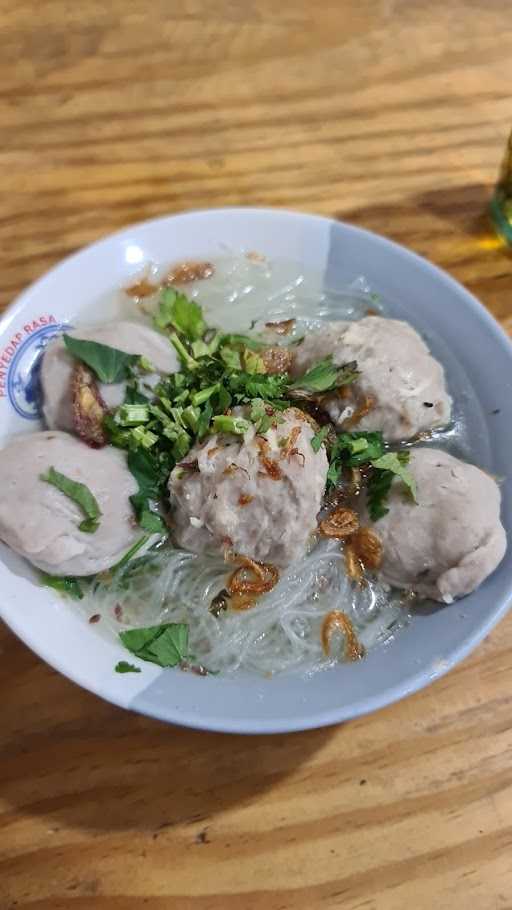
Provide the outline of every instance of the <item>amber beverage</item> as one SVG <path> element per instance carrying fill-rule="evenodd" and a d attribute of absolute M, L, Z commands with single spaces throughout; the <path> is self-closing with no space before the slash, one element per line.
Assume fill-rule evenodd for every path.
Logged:
<path fill-rule="evenodd" d="M 512 131 L 507 144 L 500 174 L 490 205 L 492 218 L 496 229 L 508 244 L 512 245 Z"/>

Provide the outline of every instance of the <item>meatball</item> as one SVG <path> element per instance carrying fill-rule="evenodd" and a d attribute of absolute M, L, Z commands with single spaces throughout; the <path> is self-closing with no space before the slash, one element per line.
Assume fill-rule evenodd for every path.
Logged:
<path fill-rule="evenodd" d="M 328 464 L 324 447 L 315 453 L 311 445 L 314 430 L 301 411 L 291 408 L 282 413 L 282 422 L 261 436 L 257 435 L 253 427 L 242 437 L 230 435 L 215 435 L 193 448 L 186 457 L 189 468 L 178 467 L 173 470 L 169 483 L 175 539 L 181 547 L 199 553 L 206 551 L 220 552 L 227 547 L 259 561 L 284 566 L 304 555 L 311 533 L 315 529 L 325 487 Z"/>
<path fill-rule="evenodd" d="M 409 468 L 417 483 L 417 504 L 406 494 L 402 483 L 395 478 L 388 501 L 389 512 L 375 523 L 374 528 L 383 544 L 382 579 L 393 586 L 413 590 L 422 596 L 448 603 L 475 590 L 498 566 L 506 550 L 506 534 L 500 520 L 500 490 L 492 477 L 473 465 L 465 463 L 439 449 L 421 448 L 411 452 Z M 362 514 L 362 522 L 368 523 L 368 514 Z"/>
<path fill-rule="evenodd" d="M 45 431 L 16 437 L 0 452 L 0 469 L 3 484 L 0 502 L 0 539 L 39 568 L 51 574 L 60 576 L 71 575 L 86 576 L 113 567 L 141 535 L 135 524 L 129 497 L 137 491 L 137 484 L 127 467 L 124 453 L 111 447 L 95 450 L 66 433 Z M 53 485 L 41 480 L 41 474 L 46 474 L 51 466 L 76 482 L 84 483 L 96 498 L 102 514 L 96 532 L 88 533 L 78 530 L 84 516 L 79 506 Z"/>
<path fill-rule="evenodd" d="M 353 386 L 341 388 L 341 396 L 330 395 L 324 400 L 324 406 L 335 423 L 342 428 L 363 431 L 380 430 L 388 440 L 395 441 L 411 438 L 420 432 L 446 425 L 451 415 L 451 400 L 446 388 L 443 368 L 431 355 L 426 345 L 417 332 L 405 322 L 379 317 L 366 317 L 358 321 L 330 323 L 319 331 L 308 335 L 296 349 L 293 370 L 295 376 L 300 376 L 315 362 L 329 354 L 333 354 L 333 362 L 338 365 L 357 360 L 361 376 Z"/>
<path fill-rule="evenodd" d="M 167 338 L 143 324 L 121 321 L 71 330 L 69 334 L 82 340 L 90 340 L 114 347 L 126 353 L 136 354 L 146 357 L 159 373 L 177 372 L 179 368 L 176 352 Z M 67 349 L 62 338 L 57 338 L 49 343 L 44 353 L 41 370 L 41 381 L 43 397 L 43 413 L 47 426 L 51 429 L 74 430 L 70 389 L 74 359 Z M 108 408 L 115 408 L 123 402 L 125 393 L 125 383 L 105 384 L 99 383 L 99 391 Z M 148 384 L 154 384 L 155 376 L 150 374 L 148 378 Z"/>

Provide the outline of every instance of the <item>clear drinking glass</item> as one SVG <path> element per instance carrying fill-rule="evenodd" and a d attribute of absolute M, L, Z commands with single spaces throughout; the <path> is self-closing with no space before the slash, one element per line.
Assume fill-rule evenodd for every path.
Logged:
<path fill-rule="evenodd" d="M 498 232 L 508 244 L 512 245 L 512 133 L 511 131 L 507 144 L 500 174 L 490 205 L 492 219 Z"/>

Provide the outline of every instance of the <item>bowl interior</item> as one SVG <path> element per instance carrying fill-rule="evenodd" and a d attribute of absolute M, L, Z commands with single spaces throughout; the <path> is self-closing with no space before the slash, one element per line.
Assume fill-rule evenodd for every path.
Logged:
<path fill-rule="evenodd" d="M 508 475 L 507 456 L 512 444 L 512 429 L 507 406 L 512 390 L 512 355 L 509 341 L 485 309 L 451 277 L 405 249 L 371 233 L 319 217 L 273 210 L 227 209 L 172 216 L 137 225 L 97 243 L 63 262 L 20 296 L 0 322 L 0 444 L 13 432 L 29 432 L 37 426 L 27 377 L 42 344 L 65 323 L 91 321 L 92 307 L 115 286 L 125 286 L 145 261 L 161 263 L 193 258 L 214 258 L 231 252 L 255 250 L 274 259 L 293 259 L 322 272 L 327 288 L 345 287 L 362 274 L 381 297 L 387 312 L 409 321 L 426 337 L 434 354 L 446 365 L 449 386 L 453 396 L 471 395 L 468 432 L 472 445 L 466 457 L 503 478 L 503 521 L 508 531 L 512 523 L 512 487 Z M 372 651 L 362 663 L 340 666 L 305 678 L 297 674 L 267 679 L 250 676 L 200 678 L 147 665 L 141 674 L 117 675 L 113 666 L 127 654 L 119 645 L 52 592 L 34 585 L 36 575 L 24 561 L 2 546 L 0 553 L 0 576 L 3 594 L 0 615 L 34 651 L 71 679 L 111 701 L 172 722 L 203 728 L 236 732 L 284 732 L 338 722 L 381 707 L 424 686 L 462 659 L 506 612 L 512 588 L 512 552 L 508 552 L 499 568 L 478 591 L 450 607 L 420 614 L 393 641 Z"/>

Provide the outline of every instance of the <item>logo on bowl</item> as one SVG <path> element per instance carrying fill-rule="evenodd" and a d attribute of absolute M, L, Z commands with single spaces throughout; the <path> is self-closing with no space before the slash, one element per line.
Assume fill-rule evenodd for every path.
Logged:
<path fill-rule="evenodd" d="M 40 370 L 43 352 L 48 342 L 70 326 L 58 322 L 53 315 L 44 315 L 24 325 L 10 340 L 0 353 L 0 398 L 7 398 L 18 415 L 26 420 L 38 420 L 41 414 Z"/>

